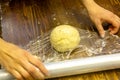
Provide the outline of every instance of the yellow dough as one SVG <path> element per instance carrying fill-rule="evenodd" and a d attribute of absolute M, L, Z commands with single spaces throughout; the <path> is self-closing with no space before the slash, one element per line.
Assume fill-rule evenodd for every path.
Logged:
<path fill-rule="evenodd" d="M 79 45 L 80 40 L 80 36 L 78 30 L 75 28 L 69 25 L 60 25 L 56 27 L 55 27 L 51 33 L 50 36 L 50 40 L 51 44 L 57 51 L 61 52 L 65 52 L 75 48 Z"/>

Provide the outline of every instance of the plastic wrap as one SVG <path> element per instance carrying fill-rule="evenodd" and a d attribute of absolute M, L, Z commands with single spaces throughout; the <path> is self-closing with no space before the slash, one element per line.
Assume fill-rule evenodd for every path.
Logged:
<path fill-rule="evenodd" d="M 24 48 L 30 52 L 34 55 L 38 56 L 44 63 L 46 63 L 60 61 L 71 59 L 81 58 L 94 56 L 101 55 L 111 54 L 120 52 L 120 38 L 116 35 L 110 35 L 108 31 L 107 30 L 104 38 L 100 38 L 100 36 L 95 32 L 93 32 L 89 30 L 78 29 L 80 34 L 81 40 L 79 46 L 72 50 L 67 52 L 62 53 L 58 52 L 55 50 L 54 49 L 51 45 L 49 40 L 49 36 L 51 31 L 48 32 L 43 35 L 39 36 L 38 38 L 33 40 L 28 43 L 30 44 L 27 44 Z"/>

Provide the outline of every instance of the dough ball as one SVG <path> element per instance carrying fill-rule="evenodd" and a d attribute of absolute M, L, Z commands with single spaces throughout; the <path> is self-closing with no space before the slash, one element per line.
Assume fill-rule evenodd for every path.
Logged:
<path fill-rule="evenodd" d="M 55 49 L 60 52 L 65 52 L 75 48 L 79 45 L 80 40 L 80 36 L 78 30 L 75 28 L 69 25 L 60 25 L 56 27 L 55 27 L 52 31 L 50 35 L 50 40 L 51 44 L 54 48 Z"/>

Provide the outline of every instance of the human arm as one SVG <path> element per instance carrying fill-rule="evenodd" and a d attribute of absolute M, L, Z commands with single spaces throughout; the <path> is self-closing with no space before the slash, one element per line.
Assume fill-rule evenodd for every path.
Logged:
<path fill-rule="evenodd" d="M 0 38 L 0 62 L 6 70 L 12 74 L 16 79 L 21 80 L 27 80 L 44 79 L 44 76 L 47 75 L 48 72 L 47 71 L 42 62 L 30 54 L 25 50 L 24 50 L 13 44 L 9 43 L 5 41 Z"/>
<path fill-rule="evenodd" d="M 104 29 L 102 25 L 103 22 L 107 22 L 108 23 L 112 25 L 109 27 L 110 34 L 114 34 L 118 32 L 120 25 L 120 18 L 116 15 L 110 11 L 105 9 L 94 2 L 94 0 L 82 0 L 83 3 L 86 8 L 91 19 L 94 23 L 101 37 L 104 37 L 105 33 Z"/>

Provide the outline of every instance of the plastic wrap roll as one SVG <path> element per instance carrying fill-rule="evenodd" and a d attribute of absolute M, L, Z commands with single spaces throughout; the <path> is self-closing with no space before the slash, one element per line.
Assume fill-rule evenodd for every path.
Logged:
<path fill-rule="evenodd" d="M 80 74 L 86 73 L 99 71 L 111 69 L 120 68 L 120 53 L 116 53 L 118 54 L 114 54 L 101 56 L 92 57 L 80 59 L 66 60 L 67 61 L 54 62 L 45 64 L 45 65 L 48 70 L 50 75 L 47 77 L 45 78 L 51 78 L 65 76 L 71 75 Z M 0 70 L 0 80 L 10 80 L 14 79 L 14 77 L 4 70 Z"/>

